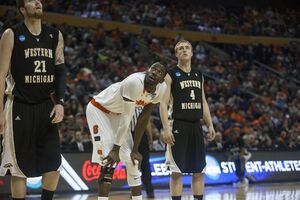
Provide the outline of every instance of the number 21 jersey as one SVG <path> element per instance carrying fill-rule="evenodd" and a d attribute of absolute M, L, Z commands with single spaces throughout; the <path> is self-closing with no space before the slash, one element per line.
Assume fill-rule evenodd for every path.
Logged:
<path fill-rule="evenodd" d="M 24 23 L 20 23 L 12 28 L 14 35 L 14 44 L 11 62 L 11 67 L 10 71 L 12 76 L 10 80 L 12 86 L 11 91 L 15 98 L 27 103 L 33 104 L 40 103 L 48 99 L 55 88 L 54 84 L 55 82 L 55 54 L 58 41 L 58 30 L 50 27 L 43 24 L 41 32 L 39 35 L 32 35 Z"/>

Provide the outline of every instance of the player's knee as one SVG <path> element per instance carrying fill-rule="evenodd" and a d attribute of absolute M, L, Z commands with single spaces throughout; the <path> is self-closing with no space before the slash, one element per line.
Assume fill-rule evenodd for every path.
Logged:
<path fill-rule="evenodd" d="M 200 180 L 204 179 L 204 174 L 202 173 L 194 173 L 192 176 L 193 179 L 197 180 L 201 181 Z"/>
<path fill-rule="evenodd" d="M 141 176 L 139 169 L 138 170 L 138 165 L 134 165 L 130 162 L 128 162 L 127 164 L 126 162 L 127 176 L 127 181 L 129 186 L 132 187 L 141 185 L 142 181 L 141 183 L 141 178 L 140 174 Z"/>
<path fill-rule="evenodd" d="M 172 172 L 171 177 L 173 180 L 181 179 L 182 177 L 182 173 Z"/>
<path fill-rule="evenodd" d="M 112 180 L 115 168 L 105 167 L 106 166 L 101 166 L 101 173 L 99 177 L 98 182 L 100 184 L 111 184 L 112 182 Z"/>
<path fill-rule="evenodd" d="M 20 199 L 25 197 L 26 193 L 26 178 L 19 177 L 13 176 L 12 175 L 11 180 L 12 187 L 11 189 L 12 197 L 16 198 L 20 198 Z"/>

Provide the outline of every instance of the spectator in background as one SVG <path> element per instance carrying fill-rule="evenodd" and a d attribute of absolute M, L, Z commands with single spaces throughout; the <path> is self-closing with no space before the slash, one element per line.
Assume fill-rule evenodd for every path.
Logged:
<path fill-rule="evenodd" d="M 160 132 L 157 128 L 154 128 L 153 131 L 153 149 L 156 151 L 165 151 L 166 149 L 166 145 L 163 140 L 163 130 L 162 128 Z"/>
<path fill-rule="evenodd" d="M 252 154 L 250 152 L 249 153 L 245 147 L 242 146 L 240 147 L 233 148 L 230 150 L 231 154 L 229 160 L 234 162 L 236 170 L 235 169 L 235 173 L 238 178 L 238 182 L 233 184 L 239 187 L 243 187 L 247 186 L 249 182 L 245 175 L 246 175 L 246 165 L 247 161 L 251 158 Z"/>
<path fill-rule="evenodd" d="M 93 149 L 92 142 L 92 141 L 90 133 L 84 131 L 83 133 L 82 140 L 84 148 L 84 151 L 87 152 L 92 152 L 92 147 Z"/>
<path fill-rule="evenodd" d="M 73 142 L 70 143 L 70 148 L 69 146 L 70 151 L 75 152 L 83 152 L 85 151 L 84 144 L 82 140 L 82 135 L 80 131 L 76 131 L 74 135 Z"/>

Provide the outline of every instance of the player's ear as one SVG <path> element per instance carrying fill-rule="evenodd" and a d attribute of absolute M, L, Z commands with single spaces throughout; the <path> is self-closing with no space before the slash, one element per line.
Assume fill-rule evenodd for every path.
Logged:
<path fill-rule="evenodd" d="M 178 53 L 179 52 L 175 51 L 175 57 L 178 58 Z"/>
<path fill-rule="evenodd" d="M 19 10 L 19 11 L 24 17 L 25 8 L 24 7 L 20 7 Z"/>

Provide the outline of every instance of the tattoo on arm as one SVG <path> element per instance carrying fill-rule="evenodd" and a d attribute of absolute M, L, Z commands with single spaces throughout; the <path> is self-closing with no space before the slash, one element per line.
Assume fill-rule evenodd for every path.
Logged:
<path fill-rule="evenodd" d="M 58 65 L 64 63 L 64 40 L 62 35 L 60 31 L 59 30 L 58 42 L 55 55 L 55 65 Z"/>

